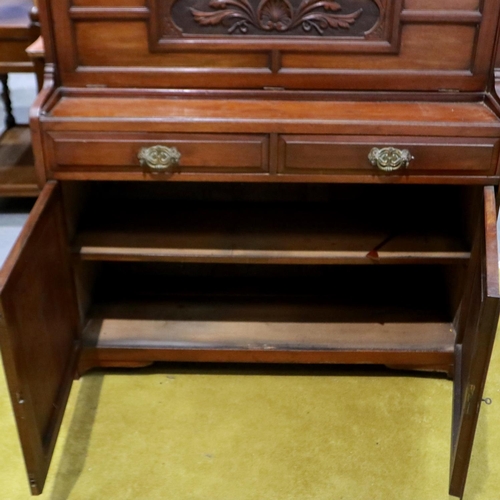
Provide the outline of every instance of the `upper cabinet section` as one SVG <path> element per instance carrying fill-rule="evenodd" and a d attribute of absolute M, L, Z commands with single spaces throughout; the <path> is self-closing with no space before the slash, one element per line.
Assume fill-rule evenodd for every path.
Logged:
<path fill-rule="evenodd" d="M 267 88 L 338 90 L 411 90 L 480 91 L 485 89 L 492 60 L 496 28 L 500 7 L 499 0 L 298 0 L 47 0 L 51 6 L 57 60 L 62 83 L 67 86 L 100 86 L 121 87 L 258 89 Z"/>

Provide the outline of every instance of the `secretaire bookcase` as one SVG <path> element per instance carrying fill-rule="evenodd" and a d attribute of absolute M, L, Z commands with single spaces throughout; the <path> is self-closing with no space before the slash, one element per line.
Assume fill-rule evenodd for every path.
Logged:
<path fill-rule="evenodd" d="M 500 106 L 494 79 L 500 0 L 41 0 L 39 7 L 48 60 L 45 85 L 32 110 L 32 136 L 42 193 L 0 276 L 0 343 L 32 492 L 41 493 L 73 378 L 94 367 L 135 367 L 158 361 L 380 364 L 395 368 L 446 372 L 454 383 L 451 448 L 450 493 L 462 496 L 499 310 L 498 256 L 496 227 L 500 137 Z"/>

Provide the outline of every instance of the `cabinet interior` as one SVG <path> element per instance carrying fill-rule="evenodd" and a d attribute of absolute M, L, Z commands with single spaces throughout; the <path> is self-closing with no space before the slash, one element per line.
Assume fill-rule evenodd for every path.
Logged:
<path fill-rule="evenodd" d="M 72 249 L 84 260 L 118 260 L 249 263 L 318 264 L 423 263 L 452 263 L 470 258 L 470 232 L 463 221 L 464 204 L 469 203 L 473 190 L 450 186 L 348 186 L 219 184 L 128 184 L 125 190 L 111 183 L 97 183 L 89 187 L 84 217 L 79 221 Z"/>
<path fill-rule="evenodd" d="M 139 351 L 150 361 L 173 360 L 224 360 L 228 353 L 240 361 L 292 361 L 299 355 L 312 362 L 373 363 L 404 365 L 411 352 L 411 362 L 439 369 L 453 364 L 456 318 L 471 250 L 472 232 L 464 215 L 474 216 L 479 189 L 461 186 L 293 185 L 128 183 L 124 186 L 111 183 L 65 184 L 64 189 L 73 203 L 66 210 L 83 320 L 84 353 L 99 353 L 101 361 L 137 360 Z"/>

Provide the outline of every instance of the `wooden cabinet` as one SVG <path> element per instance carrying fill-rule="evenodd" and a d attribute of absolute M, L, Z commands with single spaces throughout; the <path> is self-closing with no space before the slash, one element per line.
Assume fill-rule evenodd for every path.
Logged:
<path fill-rule="evenodd" d="M 445 372 L 455 380 L 450 493 L 462 496 L 483 389 L 499 313 L 499 281 L 496 221 L 499 174 L 500 105 L 492 83 L 500 4 L 497 0 L 446 0 L 437 6 L 425 0 L 378 0 L 233 2 L 175 1 L 45 0 L 39 5 L 49 64 L 48 81 L 32 111 L 32 130 L 39 178 L 47 179 L 39 201 L 0 275 L 0 342 L 33 494 L 41 492 L 73 376 L 95 367 L 136 367 L 158 361 L 381 364 L 399 368 Z"/>

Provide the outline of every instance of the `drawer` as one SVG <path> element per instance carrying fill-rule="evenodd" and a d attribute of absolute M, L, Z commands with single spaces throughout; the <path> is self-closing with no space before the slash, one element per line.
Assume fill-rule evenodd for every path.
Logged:
<path fill-rule="evenodd" d="M 462 174 L 493 175 L 497 170 L 499 142 L 498 138 L 428 138 L 400 137 L 392 139 L 387 137 L 369 136 L 364 137 L 354 136 L 326 136 L 284 135 L 280 137 L 279 154 L 279 172 L 289 174 L 335 174 L 363 173 L 381 175 L 432 174 Z M 407 166 L 403 165 L 395 170 L 391 171 L 384 170 L 370 161 L 369 156 L 373 148 L 381 149 L 390 147 L 396 148 L 401 151 L 407 150 L 413 158 Z"/>
<path fill-rule="evenodd" d="M 172 173 L 260 173 L 268 171 L 268 135 L 195 134 L 121 133 L 51 132 L 48 136 L 48 168 L 57 176 L 57 172 L 67 172 L 108 173 L 119 172 L 136 174 L 165 172 Z M 175 148 L 180 156 L 173 168 L 166 170 L 156 170 L 142 165 L 138 155 L 142 150 L 156 147 Z"/>

